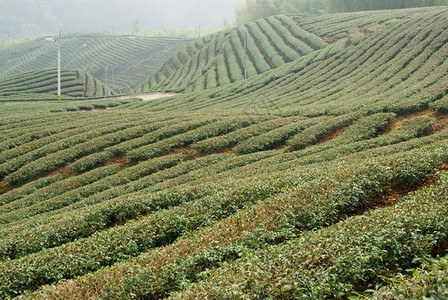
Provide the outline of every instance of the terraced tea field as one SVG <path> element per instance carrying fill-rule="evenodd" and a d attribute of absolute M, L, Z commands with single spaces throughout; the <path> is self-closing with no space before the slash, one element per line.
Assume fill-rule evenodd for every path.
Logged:
<path fill-rule="evenodd" d="M 265 72 L 281 66 L 298 58 L 319 49 L 325 48 L 328 44 L 318 36 L 304 30 L 288 17 L 284 16 L 276 16 L 254 22 L 242 27 L 225 32 L 221 32 L 196 41 L 180 51 L 162 66 L 160 70 L 152 75 L 146 84 L 142 86 L 142 90 L 155 90 L 160 89 L 181 90 L 189 87 L 194 90 L 209 89 L 244 79 L 244 67 L 247 66 L 247 76 L 251 76 Z M 245 45 L 249 49 L 245 53 Z"/>
<path fill-rule="evenodd" d="M 387 30 L 398 24 L 404 25 L 409 18 L 416 20 L 413 15 L 423 14 L 429 10 L 402 10 L 393 12 L 393 17 L 390 12 L 368 12 L 324 15 L 320 17 L 310 17 L 302 16 L 298 17 L 281 15 L 267 18 L 228 31 L 215 34 L 196 41 L 180 51 L 168 61 L 139 88 L 143 91 L 161 91 L 168 90 L 173 91 L 192 90 L 199 91 L 212 89 L 243 80 L 245 72 L 249 81 L 254 81 L 258 78 L 257 74 L 263 74 L 280 77 L 284 75 L 283 71 L 275 68 L 288 69 L 298 73 L 297 68 L 303 68 L 302 64 L 309 64 L 317 60 L 323 60 L 335 55 L 346 52 L 344 48 L 350 48 L 368 37 L 372 41 L 371 35 L 394 35 L 393 31 Z M 247 44 L 247 52 L 244 51 L 245 39 Z M 401 28 L 403 33 L 409 30 Z M 363 47 L 372 47 L 367 44 Z"/>
<path fill-rule="evenodd" d="M 124 94 L 132 93 L 136 86 L 181 48 L 191 42 L 191 39 L 168 38 L 149 38 L 130 36 L 109 36 L 101 34 L 92 34 L 82 33 L 78 34 L 62 35 L 61 55 L 62 68 L 82 71 L 92 75 L 113 88 L 117 93 Z M 42 38 L 15 45 L 0 48 L 0 76 L 5 77 L 31 71 L 52 68 L 57 65 L 57 44 L 53 41 L 48 41 Z"/>
<path fill-rule="evenodd" d="M 44 70 L 32 71 L 0 79 L 0 100 L 52 100 L 56 99 L 57 93 L 57 69 L 48 69 Z M 101 82 L 92 76 L 81 71 L 71 71 L 65 70 L 61 72 L 61 93 L 65 100 L 73 98 L 103 98 L 113 96 L 113 92 Z"/>
<path fill-rule="evenodd" d="M 277 16 L 197 41 L 171 58 L 149 82 L 156 82 L 155 89 L 186 89 L 184 94 L 152 101 L 120 100 L 50 103 L 12 103 L 0 105 L 0 298 L 35 299 L 346 299 L 350 297 L 392 299 L 402 296 L 446 298 L 446 253 L 448 249 L 448 8 L 443 8 L 354 13 L 316 17 Z M 197 89 L 195 75 L 216 69 L 219 61 L 231 58 L 229 45 L 241 54 L 241 44 L 232 44 L 246 29 L 253 40 L 258 29 L 261 45 L 267 45 L 270 34 L 285 34 L 282 46 L 276 41 L 282 62 L 270 72 L 254 69 L 246 84 L 238 77 L 218 77 L 213 88 Z M 299 53 L 299 39 L 286 38 L 287 23 L 295 29 L 296 37 L 308 36 L 321 42 L 320 47 Z M 202 59 L 219 43 L 222 50 L 214 62 Z"/>

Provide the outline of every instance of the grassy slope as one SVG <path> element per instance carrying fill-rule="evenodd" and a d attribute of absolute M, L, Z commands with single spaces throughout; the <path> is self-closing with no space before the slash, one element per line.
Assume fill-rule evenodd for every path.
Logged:
<path fill-rule="evenodd" d="M 4 139 L 0 142 L 0 297 L 11 297 L 60 299 L 191 298 L 282 298 L 344 298 L 388 282 L 400 273 L 418 266 L 417 257 L 443 254 L 448 247 L 447 191 L 448 137 L 447 67 L 448 9 L 439 8 L 389 12 L 384 16 L 377 13 L 357 13 L 296 20 L 297 24 L 329 41 L 336 36 L 341 42 L 301 57 L 270 72 L 251 77 L 246 87 L 239 81 L 212 89 L 149 102 L 111 102 L 5 105 L 1 109 L 0 130 Z M 107 110 L 97 109 L 118 106 Z"/>
<path fill-rule="evenodd" d="M 62 36 L 62 67 L 68 69 L 81 70 L 90 74 L 102 81 L 115 88 L 117 92 L 130 93 L 130 88 L 134 89 L 142 80 L 154 71 L 167 59 L 185 45 L 189 43 L 192 39 L 164 38 L 148 38 L 129 36 L 110 36 L 99 34 L 78 33 Z M 0 76 L 4 77 L 34 70 L 53 68 L 56 64 L 56 44 L 42 39 L 37 39 L 15 45 L 0 47 Z"/>

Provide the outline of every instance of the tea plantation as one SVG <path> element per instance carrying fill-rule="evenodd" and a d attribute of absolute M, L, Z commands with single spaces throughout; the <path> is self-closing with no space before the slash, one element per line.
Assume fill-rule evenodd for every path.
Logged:
<path fill-rule="evenodd" d="M 136 86 L 181 48 L 191 42 L 191 39 L 152 37 L 125 36 L 121 35 L 115 36 L 92 33 L 78 33 L 62 35 L 61 50 L 61 64 L 64 69 L 79 70 L 90 74 L 114 89 L 118 94 L 128 94 L 135 90 Z M 57 44 L 51 36 L 46 39 L 42 38 L 11 45 L 6 44 L 0 47 L 0 77 L 6 77 L 30 71 L 52 68 L 57 66 Z"/>
<path fill-rule="evenodd" d="M 10 101 L 13 100 L 52 100 L 56 99 L 57 93 L 57 69 L 45 69 L 43 70 L 31 71 L 4 78 L 0 78 L 0 100 Z M 92 76 L 81 71 L 62 70 L 61 73 L 61 94 L 65 99 L 90 98 L 103 98 L 113 96 L 114 93 L 100 81 Z"/>
<path fill-rule="evenodd" d="M 144 90 L 175 90 L 185 92 L 173 97 L 149 101 L 134 99 L 67 101 L 60 103 L 0 103 L 0 298 L 37 299 L 375 299 L 423 298 L 442 299 L 447 296 L 448 196 L 448 7 L 375 12 L 363 12 L 318 16 L 276 16 L 197 40 L 173 56 L 140 87 Z M 240 62 L 244 52 L 241 38 L 248 34 L 248 80 L 245 84 Z"/>

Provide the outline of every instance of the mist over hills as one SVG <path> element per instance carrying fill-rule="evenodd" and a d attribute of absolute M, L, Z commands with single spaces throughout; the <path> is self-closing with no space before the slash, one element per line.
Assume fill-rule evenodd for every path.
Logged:
<path fill-rule="evenodd" d="M 157 1 L 151 0 L 132 0 L 126 1 L 108 0 L 96 0 L 92 1 L 84 0 L 2 0 L 0 4 L 0 40 L 49 34 L 53 34 L 60 30 L 66 33 L 70 32 L 89 31 L 101 32 L 106 31 L 131 32 L 135 21 L 139 22 L 141 28 L 162 29 L 166 27 L 198 27 L 217 29 L 222 27 L 224 19 L 234 20 L 234 9 L 242 0 L 219 1 L 199 0 L 186 1 L 174 0 Z"/>

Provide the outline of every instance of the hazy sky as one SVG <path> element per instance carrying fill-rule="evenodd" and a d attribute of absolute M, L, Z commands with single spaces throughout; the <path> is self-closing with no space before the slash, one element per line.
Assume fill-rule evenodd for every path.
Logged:
<path fill-rule="evenodd" d="M 100 32 L 113 29 L 118 32 L 131 32 L 133 22 L 139 20 L 141 29 L 161 29 L 167 27 L 196 27 L 200 25 L 203 28 L 215 29 L 222 28 L 224 17 L 233 22 L 235 8 L 245 0 L 125 0 L 0 0 L 0 31 L 13 37 L 55 33 L 60 30 L 66 33 L 80 31 L 95 31 Z"/>
<path fill-rule="evenodd" d="M 78 8 L 73 11 L 72 15 L 76 15 L 87 16 L 88 19 L 83 21 L 88 23 L 92 19 L 96 19 L 97 26 L 110 27 L 115 27 L 119 30 L 131 29 L 131 25 L 134 20 L 139 20 L 142 28 L 162 28 L 168 26 L 174 26 L 181 27 L 202 25 L 205 28 L 218 28 L 222 27 L 224 17 L 233 21 L 235 8 L 243 0 L 191 0 L 187 1 L 183 0 L 129 0 L 125 1 L 119 0 L 65 0 L 64 2 L 76 1 Z"/>

